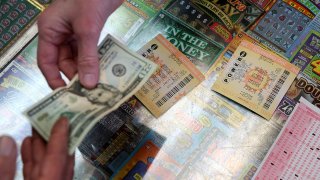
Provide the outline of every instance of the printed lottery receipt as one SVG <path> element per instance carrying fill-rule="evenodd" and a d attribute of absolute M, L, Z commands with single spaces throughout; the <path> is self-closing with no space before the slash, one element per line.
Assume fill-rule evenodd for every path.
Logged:
<path fill-rule="evenodd" d="M 28 109 L 24 113 L 34 127 L 44 139 L 48 140 L 50 135 L 51 129 L 57 120 L 61 117 L 67 117 L 70 125 L 69 140 L 69 153 L 72 154 L 92 127 L 102 118 L 117 108 L 139 90 L 142 86 L 146 82 L 156 69 L 157 65 L 135 53 L 130 51 L 112 37 L 108 35 L 99 47 L 100 63 L 100 75 L 98 84 L 95 89 L 89 90 L 81 86 L 78 76 L 74 77 L 68 86 L 57 89 L 39 102 Z"/>
<path fill-rule="evenodd" d="M 198 85 L 204 80 L 204 76 L 202 74 L 190 60 L 183 54 L 163 36 L 160 34 L 157 36 L 138 51 L 140 54 L 158 64 L 159 68 L 152 76 L 149 80 L 141 89 L 135 96 L 151 111 L 154 116 L 159 117 L 178 101 L 179 99 L 183 97 L 194 88 Z"/>
<path fill-rule="evenodd" d="M 241 43 L 229 61 L 228 66 L 219 76 L 217 82 L 213 85 L 212 89 L 243 105 L 267 119 L 271 118 L 278 105 L 299 72 L 298 68 L 279 56 L 260 47 L 248 41 L 242 41 Z"/>

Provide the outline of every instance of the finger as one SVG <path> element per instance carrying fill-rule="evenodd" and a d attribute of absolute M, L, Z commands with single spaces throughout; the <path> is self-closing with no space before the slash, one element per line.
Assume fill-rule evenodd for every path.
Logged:
<path fill-rule="evenodd" d="M 13 179 L 15 174 L 16 165 L 17 151 L 17 147 L 15 142 L 12 138 L 7 136 L 4 136 L 0 138 L 0 177 L 4 179 Z"/>
<path fill-rule="evenodd" d="M 21 148 L 21 153 L 23 164 L 23 176 L 25 180 L 29 180 L 31 179 L 32 167 L 32 139 L 31 137 L 27 137 L 23 142 Z"/>
<path fill-rule="evenodd" d="M 69 43 L 73 57 L 74 57 L 75 62 L 77 62 L 78 54 L 77 41 L 72 38 L 74 40 L 69 41 Z"/>
<path fill-rule="evenodd" d="M 62 118 L 58 120 L 54 126 L 51 131 L 50 139 L 48 143 L 47 150 L 47 154 L 55 154 L 59 155 L 61 154 L 65 154 L 67 155 L 68 150 L 69 130 L 69 126 L 68 121 L 66 118 Z"/>
<path fill-rule="evenodd" d="M 70 80 L 74 77 L 77 72 L 77 66 L 75 62 L 75 58 L 72 53 L 71 51 L 71 47 L 68 45 L 61 45 L 59 49 L 59 68 L 67 77 Z"/>
<path fill-rule="evenodd" d="M 32 142 L 31 140 L 32 146 L 31 144 L 32 150 L 32 170 L 31 179 L 35 179 L 38 178 L 39 174 L 40 174 L 42 165 L 46 150 L 46 143 L 38 133 L 33 129 L 32 132 Z"/>
<path fill-rule="evenodd" d="M 45 155 L 46 149 L 46 143 L 44 139 L 33 129 L 32 132 L 32 149 L 33 159 L 33 163 L 37 164 L 41 164 Z"/>
<path fill-rule="evenodd" d="M 66 180 L 71 180 L 73 179 L 74 171 L 75 157 L 74 153 L 73 155 L 69 156 L 68 155 L 67 166 L 66 171 L 67 169 L 66 176 Z"/>
<path fill-rule="evenodd" d="M 42 73 L 48 82 L 49 86 L 53 89 L 64 86 L 65 84 L 60 74 L 60 72 L 58 66 L 58 47 L 55 45 L 48 42 L 39 36 L 38 47 L 38 65 Z"/>
<path fill-rule="evenodd" d="M 54 89 L 65 85 L 65 84 L 60 74 L 58 66 L 58 58 L 59 48 L 60 44 L 64 43 L 70 33 L 70 28 L 69 26 L 62 17 L 64 12 L 56 11 L 53 6 L 51 6 L 42 13 L 38 19 L 39 35 L 38 46 L 37 59 L 38 65 L 41 71 L 47 80 L 50 87 Z"/>
<path fill-rule="evenodd" d="M 76 37 L 78 41 L 77 48 L 78 46 L 78 70 L 80 81 L 83 86 L 87 88 L 94 88 L 98 82 L 99 76 L 99 63 L 97 49 L 97 45 L 101 28 L 90 20 L 86 20 L 86 18 L 81 18 L 79 23 L 78 26 L 83 26 L 82 27 L 82 28 L 75 31 Z M 93 26 L 88 25 L 88 24 L 92 24 Z"/>
<path fill-rule="evenodd" d="M 69 138 L 68 133 L 69 129 L 68 122 L 66 118 L 61 118 L 54 126 L 52 129 L 50 139 L 47 146 L 46 156 L 44 160 L 43 168 L 41 172 L 41 177 L 50 177 L 50 179 L 62 179 L 62 177 L 65 177 L 65 172 L 67 164 L 68 150 L 68 140 Z M 56 168 L 51 168 L 54 167 Z"/>

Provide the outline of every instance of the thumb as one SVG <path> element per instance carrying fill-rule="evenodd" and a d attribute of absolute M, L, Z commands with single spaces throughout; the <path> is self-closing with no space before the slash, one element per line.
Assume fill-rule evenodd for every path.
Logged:
<path fill-rule="evenodd" d="M 16 168 L 17 148 L 15 141 L 11 138 L 7 136 L 2 136 L 4 137 L 0 137 L 0 177 L 4 179 L 13 179 L 15 174 Z"/>
<path fill-rule="evenodd" d="M 89 30 L 84 30 L 77 34 L 78 38 L 78 71 L 81 84 L 85 87 L 90 89 L 95 87 L 98 82 L 99 78 L 99 62 L 97 48 L 98 41 L 100 33 L 100 31 L 95 31 L 90 28 L 92 27 L 83 27 L 88 29 Z"/>

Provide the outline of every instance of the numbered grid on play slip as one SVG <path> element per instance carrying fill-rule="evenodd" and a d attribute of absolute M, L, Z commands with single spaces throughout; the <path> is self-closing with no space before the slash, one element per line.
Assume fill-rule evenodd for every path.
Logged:
<path fill-rule="evenodd" d="M 257 179 L 278 179 L 295 179 L 293 178 L 320 179 L 320 143 L 319 139 L 320 135 L 320 116 L 303 104 L 300 104 L 299 107 L 290 121 L 285 128 L 282 134 L 277 141 L 268 157 L 262 167 Z"/>

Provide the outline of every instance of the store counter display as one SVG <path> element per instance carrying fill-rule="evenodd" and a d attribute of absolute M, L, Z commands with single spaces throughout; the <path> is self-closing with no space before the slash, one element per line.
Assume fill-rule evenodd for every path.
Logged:
<path fill-rule="evenodd" d="M 208 0 L 163 0 L 159 1 L 127 0 L 108 18 L 100 37 L 100 54 L 106 53 L 119 42 L 124 51 L 114 50 L 124 56 L 124 52 L 136 53 L 129 57 L 138 57 L 158 67 L 137 93 L 118 106 L 115 110 L 102 117 L 91 127 L 83 132 L 88 132 L 75 151 L 76 162 L 74 179 L 267 179 L 271 177 L 279 179 L 289 179 L 293 177 L 305 179 L 318 179 L 319 153 L 320 144 L 319 140 L 320 128 L 319 118 L 320 96 L 319 74 L 320 58 L 319 5 L 312 1 L 270 0 L 258 1 L 240 0 L 236 1 Z M 50 5 L 50 1 L 22 0 L 6 0 L 0 2 L 0 55 L 1 59 L 0 86 L 0 135 L 7 134 L 13 136 L 19 146 L 24 138 L 31 134 L 31 124 L 25 112 L 46 97 L 51 97 L 53 93 L 37 66 L 37 35 L 36 20 L 38 15 Z M 128 72 L 120 65 L 109 67 L 111 60 L 104 60 L 103 68 L 110 69 L 119 77 Z M 22 179 L 22 160 L 18 157 L 16 179 Z M 116 40 L 107 46 L 105 38 L 108 33 Z M 110 72 L 100 68 L 106 75 Z M 112 106 L 117 103 L 107 103 Z"/>

